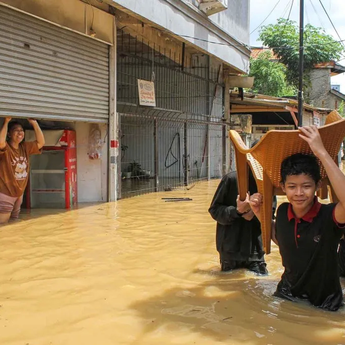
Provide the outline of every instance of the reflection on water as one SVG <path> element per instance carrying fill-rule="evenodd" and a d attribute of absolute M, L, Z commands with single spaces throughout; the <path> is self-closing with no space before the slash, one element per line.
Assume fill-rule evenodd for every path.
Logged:
<path fill-rule="evenodd" d="M 282 271 L 276 246 L 267 258 L 270 275 L 266 277 L 257 277 L 243 270 L 227 273 L 220 273 L 214 238 L 215 224 L 206 211 L 219 181 L 198 183 L 193 189 L 158 193 L 122 200 L 116 203 L 94 205 L 67 212 L 46 215 L 38 209 L 30 215 L 22 214 L 25 220 L 0 228 L 0 345 L 80 345 L 138 344 L 142 345 L 183 344 L 285 344 L 345 344 L 345 309 L 333 314 L 307 305 L 282 301 L 272 296 Z M 192 198 L 192 201 L 164 202 L 163 197 Z"/>

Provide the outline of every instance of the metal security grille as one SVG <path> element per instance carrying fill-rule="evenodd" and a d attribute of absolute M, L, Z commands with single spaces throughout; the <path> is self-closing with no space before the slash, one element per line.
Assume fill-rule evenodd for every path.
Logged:
<path fill-rule="evenodd" d="M 226 124 L 221 123 L 211 124 L 200 121 L 193 121 L 189 115 L 183 120 L 170 120 L 160 116 L 153 117 L 136 114 L 120 114 L 121 128 L 121 198 L 135 196 L 141 194 L 159 191 L 169 191 L 180 187 L 189 188 L 198 181 L 221 177 L 225 170 L 225 163 L 223 141 L 226 134 Z"/>
<path fill-rule="evenodd" d="M 40 20 L 31 16 L 0 5 L 0 115 L 5 116 L 26 117 L 33 117 L 42 119 L 97 122 L 108 122 L 109 110 L 108 104 L 109 100 L 109 50 L 107 45 Z"/>
<path fill-rule="evenodd" d="M 221 65 L 211 65 L 209 57 L 202 55 L 192 55 L 187 62 L 182 53 L 176 53 L 118 30 L 117 37 L 118 42 L 117 69 L 118 73 L 117 98 L 117 109 L 120 114 L 121 170 L 121 198 L 128 197 L 155 191 L 168 191 L 178 188 L 190 188 L 195 182 L 212 178 L 218 178 L 225 172 L 225 153 L 224 142 L 226 134 L 226 125 L 223 121 L 223 86 L 221 82 Z M 138 106 L 138 79 L 154 80 L 156 101 L 156 108 Z"/>
<path fill-rule="evenodd" d="M 189 188 L 197 181 L 220 177 L 225 172 L 225 150 L 226 124 L 222 121 L 223 113 L 223 86 L 221 82 L 221 65 L 211 65 L 209 56 L 195 54 L 187 62 L 182 49 L 180 54 L 135 37 L 118 30 L 117 37 L 118 42 L 117 69 L 118 73 L 117 98 L 117 108 L 120 114 L 121 168 L 121 198 L 157 191 L 168 191 L 177 188 Z M 156 100 L 156 107 L 139 107 L 137 79 L 154 80 Z"/>

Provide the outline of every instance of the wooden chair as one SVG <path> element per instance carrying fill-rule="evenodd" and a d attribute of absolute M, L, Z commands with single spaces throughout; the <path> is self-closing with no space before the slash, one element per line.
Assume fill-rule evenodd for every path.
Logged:
<path fill-rule="evenodd" d="M 281 179 L 280 172 L 280 167 L 283 160 L 290 155 L 297 153 L 313 154 L 308 144 L 297 135 L 301 132 L 297 130 L 272 130 L 266 133 L 254 147 L 249 149 L 243 142 L 238 132 L 230 129 L 229 134 L 235 150 L 236 163 L 238 178 L 238 186 L 240 199 L 244 201 L 248 188 L 248 165 L 250 166 L 257 184 L 258 192 L 263 195 L 263 204 L 261 214 L 261 224 L 263 244 L 266 253 L 270 254 L 271 241 L 272 199 L 274 195 L 280 195 L 285 194 L 281 191 L 280 184 Z M 336 163 L 341 143 L 345 136 L 345 119 L 342 118 L 337 111 L 332 111 L 327 117 L 324 126 L 319 127 L 319 132 L 325 147 Z M 320 198 L 325 199 L 328 195 L 328 187 L 331 187 L 327 178 L 325 170 L 321 164 L 322 187 L 318 194 Z M 330 189 L 330 196 L 335 201 L 335 195 Z"/>

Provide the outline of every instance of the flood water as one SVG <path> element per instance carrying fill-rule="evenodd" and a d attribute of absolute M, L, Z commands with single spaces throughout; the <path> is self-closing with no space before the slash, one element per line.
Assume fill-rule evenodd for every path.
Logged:
<path fill-rule="evenodd" d="M 243 270 L 227 273 L 220 273 L 217 253 L 215 249 L 215 223 L 210 217 L 207 210 L 219 181 L 197 183 L 193 189 L 150 194 L 113 203 L 82 207 L 76 210 L 48 215 L 39 210 L 21 216 L 24 220 L 0 228 L 0 345 L 111 345 L 220 344 L 243 344 L 248 345 L 271 344 L 345 344 L 345 310 L 326 312 L 307 305 L 284 301 L 272 296 L 283 269 L 276 245 L 267 259 L 270 276 L 259 277 Z M 188 201 L 165 202 L 164 197 L 180 197 L 193 199 Z"/>

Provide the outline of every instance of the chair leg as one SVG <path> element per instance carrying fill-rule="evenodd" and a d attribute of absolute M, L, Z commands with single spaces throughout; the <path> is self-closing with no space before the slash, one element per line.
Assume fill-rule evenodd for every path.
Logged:
<path fill-rule="evenodd" d="M 249 169 L 247 161 L 246 154 L 243 154 L 237 151 L 236 154 L 236 168 L 237 172 L 238 188 L 240 199 L 241 201 L 245 200 L 247 192 L 248 192 L 249 188 L 249 173 L 248 169 Z"/>
<path fill-rule="evenodd" d="M 260 188 L 258 184 L 258 191 L 262 194 L 263 198 L 263 203 L 261 209 L 261 227 L 262 239 L 265 252 L 268 254 L 271 252 L 271 235 L 272 217 L 273 209 L 272 211 L 273 190 L 273 186 L 269 178 L 264 175 L 263 177 L 263 181 Z"/>
<path fill-rule="evenodd" d="M 322 184 L 320 188 L 317 192 L 317 196 L 321 199 L 327 199 L 328 197 L 328 179 L 324 179 L 323 181 L 322 179 Z"/>
<path fill-rule="evenodd" d="M 331 184 L 329 184 L 329 198 L 331 203 L 335 203 L 339 202 L 339 199 L 338 199 L 334 190 Z"/>

